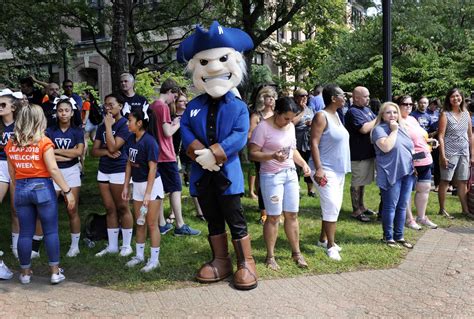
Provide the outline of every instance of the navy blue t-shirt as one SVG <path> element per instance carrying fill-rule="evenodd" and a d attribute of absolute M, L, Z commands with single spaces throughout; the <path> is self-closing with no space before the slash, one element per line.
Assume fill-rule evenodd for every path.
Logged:
<path fill-rule="evenodd" d="M 55 148 L 60 149 L 71 149 L 75 148 L 79 144 L 84 144 L 84 134 L 82 130 L 76 127 L 70 127 L 64 132 L 57 126 L 47 128 L 45 133 L 55 145 Z M 68 168 L 73 166 L 79 162 L 77 157 L 68 161 L 58 161 L 57 163 L 59 168 Z"/>
<path fill-rule="evenodd" d="M 375 151 L 370 139 L 370 132 L 366 134 L 360 133 L 360 130 L 365 123 L 372 121 L 376 117 L 369 107 L 360 107 L 353 104 L 348 110 L 345 116 L 345 125 L 350 135 L 350 143 L 351 161 L 357 161 L 375 158 Z"/>
<path fill-rule="evenodd" d="M 131 134 L 128 139 L 126 145 L 126 150 L 128 155 L 128 159 L 131 163 L 132 170 L 131 174 L 133 182 L 141 183 L 142 182 L 146 182 L 148 178 L 149 168 L 149 162 L 152 161 L 157 163 L 158 161 L 159 149 L 158 144 L 155 138 L 146 132 L 137 142 L 135 134 Z M 156 173 L 156 177 L 160 176 L 157 169 Z"/>
<path fill-rule="evenodd" d="M 142 109 L 144 104 L 148 104 L 147 99 L 141 95 L 135 94 L 134 96 L 130 97 L 123 95 L 122 95 L 124 99 L 125 103 L 127 103 L 130 107 L 130 111 L 132 111 L 137 108 L 138 108 Z"/>
<path fill-rule="evenodd" d="M 13 135 L 15 123 L 14 125 L 14 121 L 13 123 L 9 125 L 4 128 L 4 131 L 1 137 L 0 144 L 0 160 L 6 161 L 7 160 L 5 150 L 4 152 L 4 148 L 7 144 L 9 140 Z"/>
<path fill-rule="evenodd" d="M 430 132 L 431 130 L 432 122 L 431 117 L 428 113 L 424 112 L 421 112 L 417 110 L 414 110 L 410 115 L 417 119 L 417 120 L 420 125 L 425 131 Z"/>
<path fill-rule="evenodd" d="M 113 159 L 107 156 L 101 156 L 99 163 L 99 169 L 102 173 L 109 174 L 120 173 L 125 172 L 126 163 L 128 158 L 125 149 L 125 143 L 120 150 L 121 154 L 118 158 Z M 127 119 L 123 117 L 116 122 L 112 126 L 112 132 L 114 137 L 120 137 L 126 142 L 131 134 L 128 129 L 127 124 Z M 101 141 L 101 148 L 106 150 L 105 124 L 101 124 L 97 130 L 95 139 Z"/>

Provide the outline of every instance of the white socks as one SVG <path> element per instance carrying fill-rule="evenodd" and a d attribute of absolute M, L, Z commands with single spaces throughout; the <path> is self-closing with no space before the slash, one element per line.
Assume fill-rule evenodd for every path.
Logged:
<path fill-rule="evenodd" d="M 150 261 L 154 263 L 157 263 L 159 259 L 159 257 L 160 247 L 151 247 L 151 254 Z"/>
<path fill-rule="evenodd" d="M 82 234 L 78 233 L 71 233 L 71 246 L 69 247 L 79 249 L 79 245 L 80 235 Z"/>
<path fill-rule="evenodd" d="M 107 228 L 108 238 L 108 251 L 118 251 L 119 248 L 118 245 L 119 228 Z"/>
<path fill-rule="evenodd" d="M 18 241 L 19 237 L 19 233 L 12 233 L 14 232 L 11 233 L 12 237 L 12 250 L 17 250 Z"/>
<path fill-rule="evenodd" d="M 144 259 L 144 255 L 145 243 L 136 243 L 136 256 L 143 260 Z"/>
<path fill-rule="evenodd" d="M 125 247 L 130 247 L 131 245 L 132 236 L 133 232 L 133 228 L 127 229 L 122 228 L 122 238 L 123 240 L 122 245 Z"/>

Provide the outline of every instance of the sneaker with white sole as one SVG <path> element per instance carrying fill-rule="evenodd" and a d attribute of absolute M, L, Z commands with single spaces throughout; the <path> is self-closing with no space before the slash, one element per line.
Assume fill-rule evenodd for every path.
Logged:
<path fill-rule="evenodd" d="M 317 246 L 322 248 L 327 249 L 328 240 L 327 242 L 327 240 L 323 242 L 322 242 L 318 240 L 317 245 Z M 336 248 L 339 252 L 343 250 L 342 249 L 339 245 L 338 246 L 335 242 L 333 247 L 337 247 Z"/>
<path fill-rule="evenodd" d="M 133 249 L 129 246 L 122 246 L 120 250 L 120 256 L 125 257 L 126 257 L 132 254 L 133 253 Z"/>
<path fill-rule="evenodd" d="M 118 249 L 116 250 L 109 250 L 109 249 L 108 245 L 106 248 L 99 252 L 94 255 L 97 257 L 101 257 L 106 255 L 107 254 L 115 254 L 119 253 Z"/>
<path fill-rule="evenodd" d="M 75 247 L 70 247 L 70 248 L 66 255 L 68 257 L 76 257 L 80 252 L 79 248 Z"/>
<path fill-rule="evenodd" d="M 329 258 L 334 260 L 339 261 L 341 260 L 341 257 L 338 250 L 334 245 L 333 247 L 329 248 L 326 252 Z"/>
<path fill-rule="evenodd" d="M 428 217 L 425 216 L 424 218 L 418 218 L 417 216 L 416 222 L 431 229 L 435 229 L 438 228 L 438 225 L 429 220 Z"/>
<path fill-rule="evenodd" d="M 125 266 L 130 268 L 134 267 L 139 264 L 144 262 L 144 257 L 134 256 L 131 260 L 126 263 Z"/>
<path fill-rule="evenodd" d="M 51 284 L 58 284 L 66 279 L 66 278 L 63 273 L 63 269 L 61 268 L 59 268 L 58 271 L 58 273 L 53 273 L 50 280 Z"/>
<path fill-rule="evenodd" d="M 142 267 L 140 271 L 146 273 L 151 272 L 151 271 L 160 267 L 160 264 L 158 260 L 157 261 L 153 261 L 149 260 L 146 265 L 143 268 Z"/>
<path fill-rule="evenodd" d="M 32 251 L 31 254 L 31 259 L 40 258 L 40 253 L 35 251 Z"/>
<path fill-rule="evenodd" d="M 415 230 L 421 230 L 422 228 L 421 226 L 416 223 L 416 221 L 412 220 L 414 221 L 409 222 L 406 226 L 408 228 Z"/>
<path fill-rule="evenodd" d="M 180 228 L 175 228 L 174 231 L 174 236 L 197 236 L 201 234 L 201 232 L 202 231 L 191 228 L 189 225 L 185 224 Z"/>
<path fill-rule="evenodd" d="M 24 275 L 20 273 L 19 278 L 19 279 L 22 285 L 23 284 L 29 284 L 31 281 L 32 274 L 31 272 L 28 274 Z"/>
<path fill-rule="evenodd" d="M 7 280 L 11 279 L 13 277 L 13 273 L 10 270 L 4 263 L 3 261 L 0 261 L 0 279 Z"/>

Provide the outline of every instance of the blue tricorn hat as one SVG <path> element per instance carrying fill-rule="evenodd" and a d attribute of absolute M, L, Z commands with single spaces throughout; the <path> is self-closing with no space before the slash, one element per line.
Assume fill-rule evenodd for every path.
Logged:
<path fill-rule="evenodd" d="M 208 31 L 197 25 L 195 33 L 183 40 L 180 44 L 177 50 L 177 61 L 181 63 L 185 63 L 191 59 L 196 54 L 205 50 L 224 47 L 234 48 L 237 52 L 242 52 L 250 50 L 254 47 L 253 42 L 249 35 L 245 32 L 236 28 L 221 27 L 217 21 L 213 21 Z"/>

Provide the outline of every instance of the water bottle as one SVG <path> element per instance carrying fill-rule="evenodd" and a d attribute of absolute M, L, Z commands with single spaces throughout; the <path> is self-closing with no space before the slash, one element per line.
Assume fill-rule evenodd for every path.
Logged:
<path fill-rule="evenodd" d="M 88 238 L 84 238 L 83 240 L 85 245 L 89 248 L 94 248 L 95 246 L 95 242 L 91 240 Z"/>
<path fill-rule="evenodd" d="M 140 209 L 140 215 L 137 220 L 137 225 L 144 225 L 145 223 L 145 217 L 147 213 L 148 209 L 147 207 L 142 205 Z"/>

